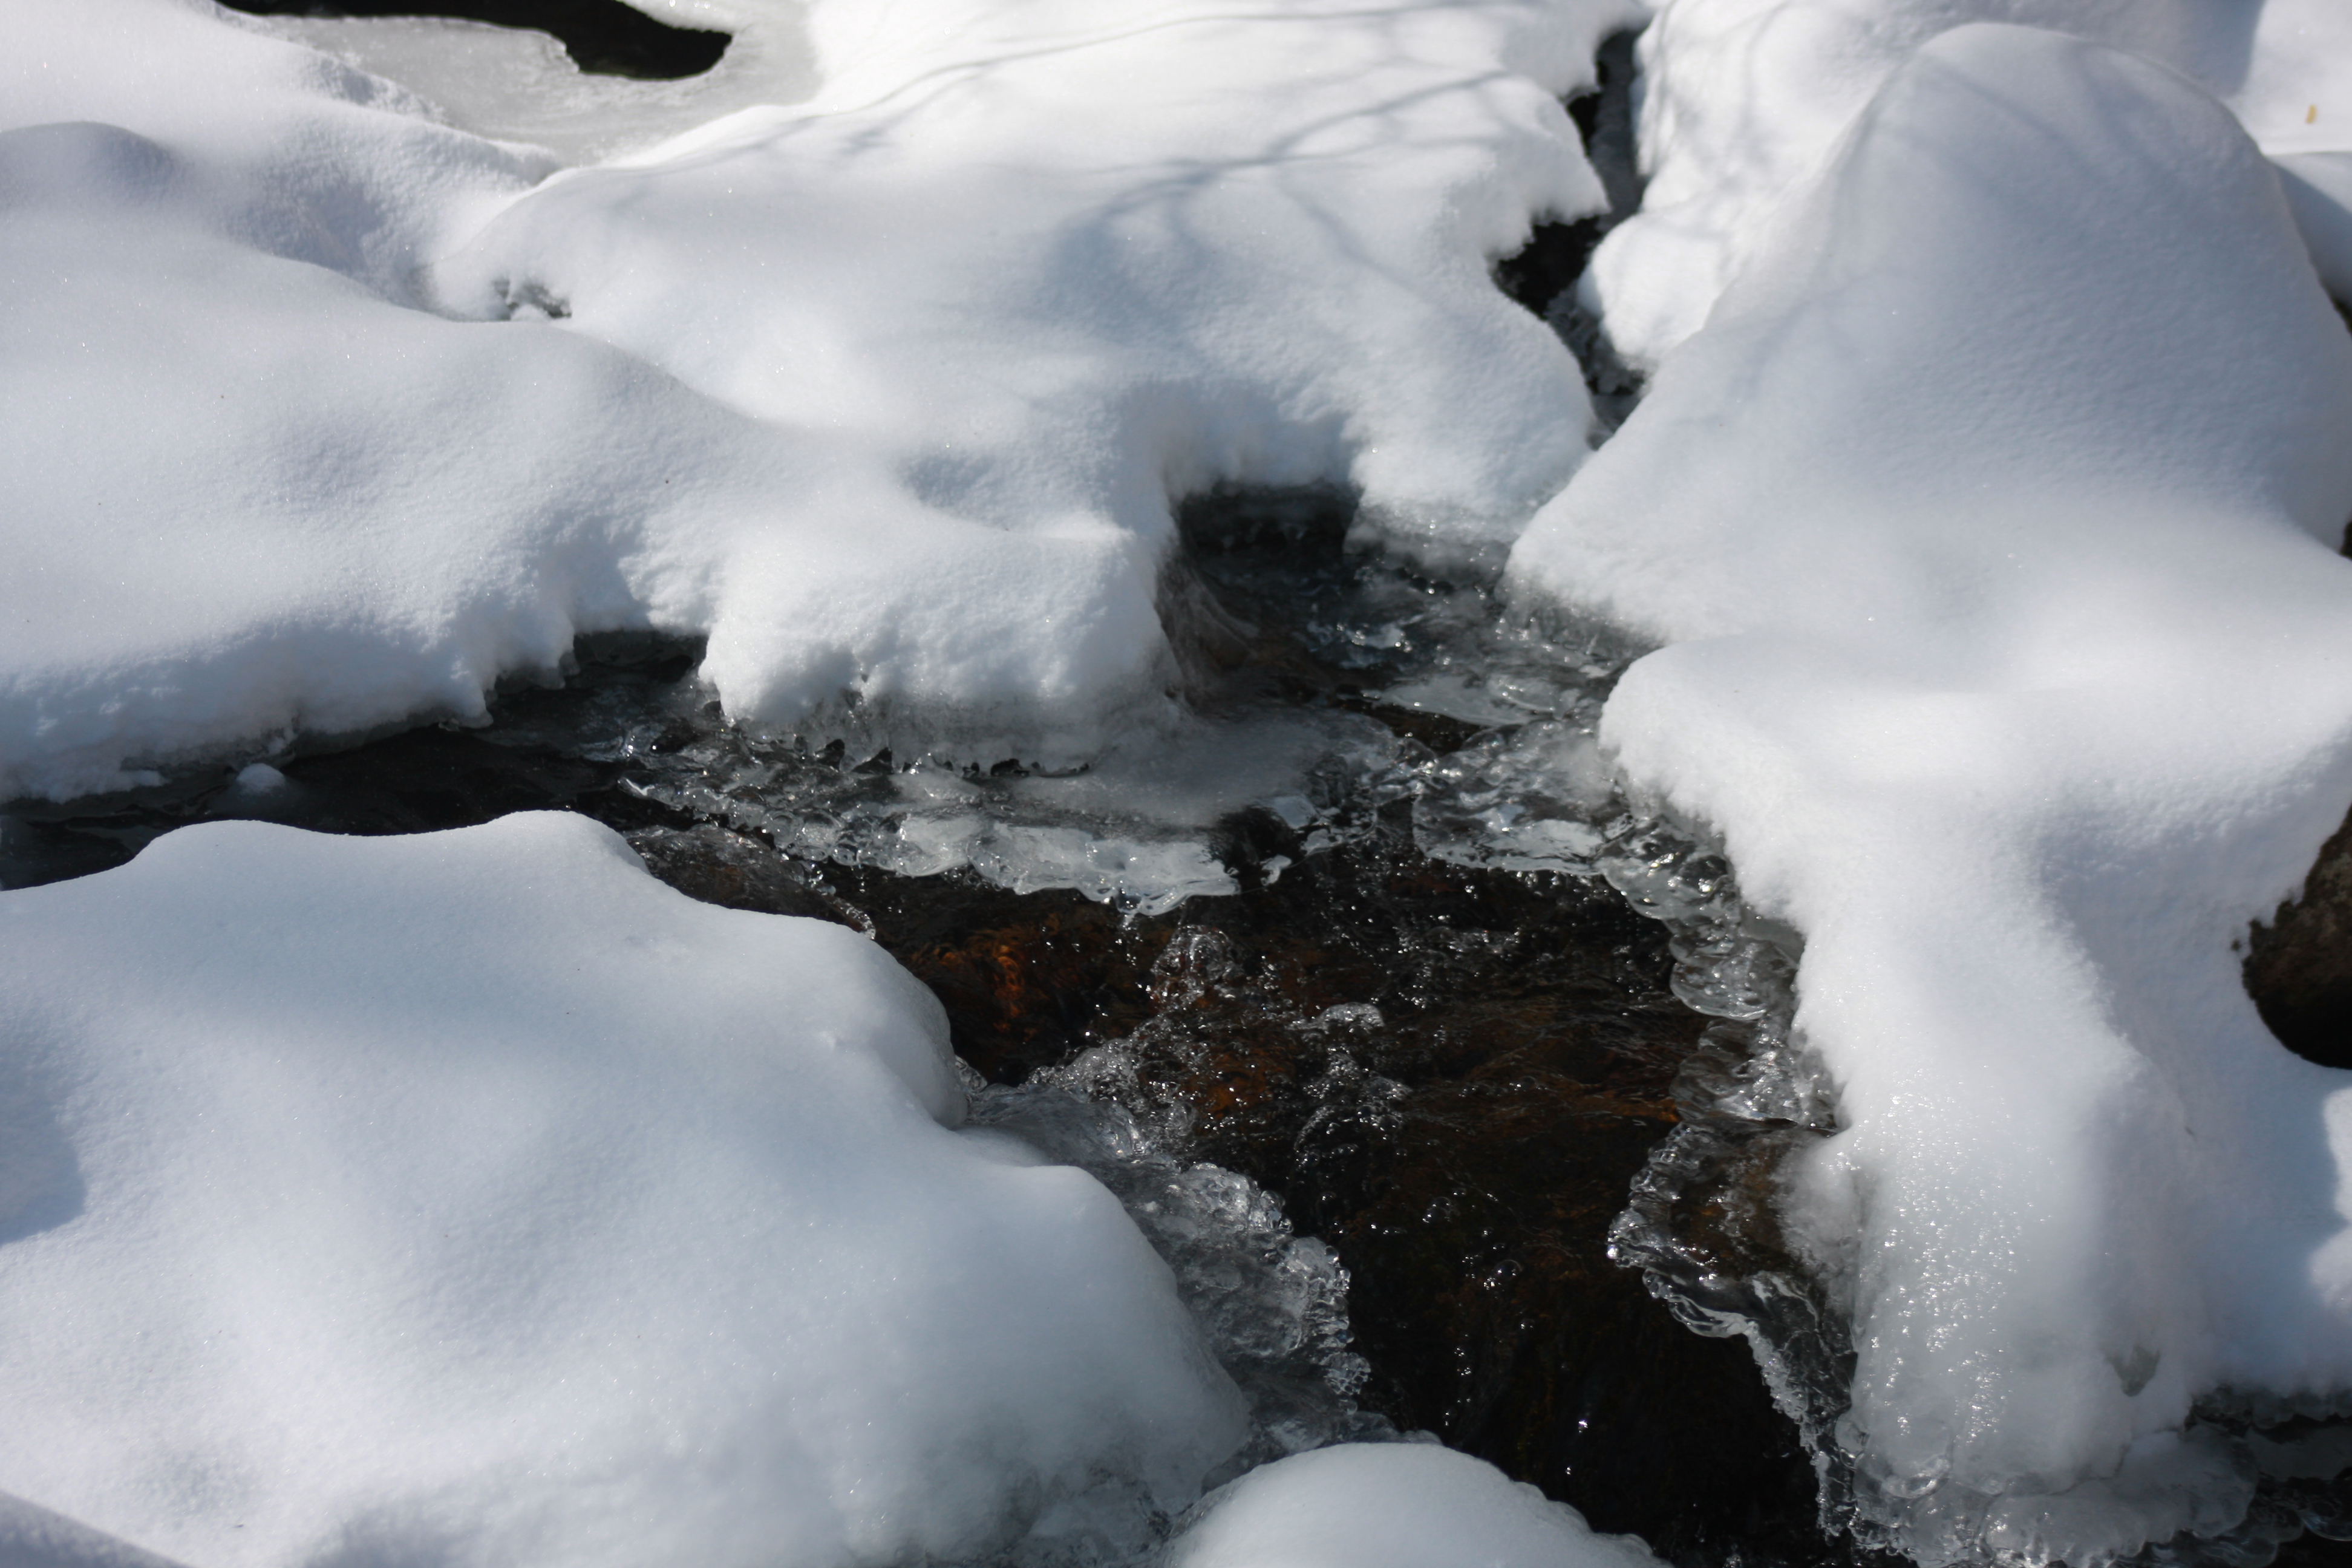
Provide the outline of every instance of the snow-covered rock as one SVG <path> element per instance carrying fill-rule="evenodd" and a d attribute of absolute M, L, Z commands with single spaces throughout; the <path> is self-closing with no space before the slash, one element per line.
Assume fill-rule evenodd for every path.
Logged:
<path fill-rule="evenodd" d="M 1291 1457 L 1255 1470 L 1205 1499 L 1197 1518 L 1167 1551 L 1167 1568 L 1657 1568 L 1658 1560 L 1634 1537 L 1595 1534 L 1574 1509 L 1550 1500 L 1479 1459 L 1430 1444 L 1340 1445 Z"/>
<path fill-rule="evenodd" d="M 672 7 L 765 39 L 721 86 L 648 121 L 634 99 L 604 106 L 629 132 L 774 96 L 615 164 L 548 174 L 556 160 L 429 121 L 415 96 L 194 0 L 15 0 L 0 80 L 0 458 L 11 482 L 0 540 L 12 563 L 0 616 L 0 794 L 64 796 L 138 783 L 155 763 L 262 750 L 286 731 L 342 731 L 431 712 L 473 715 L 500 673 L 552 669 L 580 631 L 646 627 L 709 636 L 708 674 L 738 717 L 1047 758 L 1081 754 L 1117 714 L 1154 711 L 1171 672 L 1153 595 L 1172 537 L 1170 498 L 1225 479 L 1356 485 L 1391 536 L 1436 551 L 1506 539 L 1582 459 L 1587 407 L 1575 366 L 1556 339 L 1488 284 L 1487 259 L 1521 243 L 1535 215 L 1590 211 L 1601 196 L 1556 95 L 1589 79 L 1597 37 L 1632 15 L 1631 0 L 1483 0 L 1381 9 L 1304 0 L 1239 14 L 1211 0 L 817 0 L 789 41 L 782 3 Z"/>
<path fill-rule="evenodd" d="M 2217 1393 L 2326 1404 L 2352 1394 L 2352 1077 L 2294 1058 L 2269 1037 L 2240 983 L 2238 941 L 2296 884 L 2352 798 L 2352 564 L 2336 553 L 2352 497 L 2352 343 L 2313 276 L 2271 166 L 2224 106 L 2160 65 L 2045 31 L 1985 25 L 1944 32 L 1894 73 L 1701 330 L 1664 359 L 1647 400 L 1518 543 L 1510 571 L 1517 593 L 1610 620 L 1664 647 L 1633 665 L 1608 703 L 1601 735 L 1635 782 L 1723 834 L 1749 899 L 1804 933 L 1797 1025 L 1834 1080 L 1843 1129 L 1793 1173 L 1788 1217 L 1852 1319 L 1858 1360 L 1844 1427 L 1870 1505 L 1921 1562 L 1995 1551 L 2079 1563 L 2236 1516 L 2251 1484 L 2227 1454 L 2180 1435 L 2194 1401 Z"/>
<path fill-rule="evenodd" d="M 1609 234 L 1580 287 L 1585 306 L 1601 317 L 1619 353 L 1646 367 L 1698 328 L 1750 257 L 1769 247 L 1776 208 L 1817 174 L 1882 81 L 1929 38 L 1969 22 L 2010 23 L 2057 30 L 2145 55 L 2187 75 L 2231 104 L 2266 152 L 2276 154 L 2352 149 L 2352 11 L 2331 0 L 1663 0 L 1639 47 L 1643 74 L 1639 136 L 1648 183 L 1642 211 Z"/>
<path fill-rule="evenodd" d="M 579 817 L 541 815 L 398 840 L 336 838 L 254 823 L 205 825 L 163 837 L 121 870 L 0 898 L 0 1492 L 200 1568 L 323 1563 L 829 1564 L 977 1553 L 1067 1499 L 1181 1508 L 1241 1435 L 1239 1396 L 1205 1352 L 1162 1265 L 1102 1186 L 995 1133 L 964 1133 L 938 1004 L 873 944 L 840 927 L 700 906 L 655 882 L 613 834 Z M 103 1542 L 0 1499 L 0 1545 L 106 1563 Z"/>

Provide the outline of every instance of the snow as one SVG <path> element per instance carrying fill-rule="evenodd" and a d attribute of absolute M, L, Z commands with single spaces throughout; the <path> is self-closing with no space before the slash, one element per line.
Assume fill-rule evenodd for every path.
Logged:
<path fill-rule="evenodd" d="M 14 1568 L 181 1568 L 176 1564 L 17 1499 L 0 1495 L 0 1559 Z"/>
<path fill-rule="evenodd" d="M 1655 1568 L 1658 1560 L 1633 1537 L 1594 1534 L 1573 1508 L 1546 1500 L 1535 1488 L 1511 1481 L 1490 1464 L 1432 1444 L 1339 1445 L 1285 1458 L 1253 1471 L 1204 1500 L 1198 1517 L 1170 1548 L 1167 1568 L 1429 1568 L 1474 1563 L 1479 1568 Z"/>
<path fill-rule="evenodd" d="M 217 764 L 234 810 L 284 813 L 292 745 L 438 716 L 476 721 L 501 677 L 556 678 L 583 632 L 708 637 L 704 675 L 736 721 L 943 760 L 1032 760 L 1000 824 L 952 766 L 892 775 L 893 866 L 1168 905 L 1232 886 L 1201 832 L 1247 805 L 1314 823 L 1297 779 L 1347 721 L 1202 723 L 1176 710 L 1172 500 L 1227 482 L 1352 489 L 1361 538 L 1443 563 L 1511 552 L 1518 600 L 1649 639 L 1607 704 L 1600 739 L 1623 776 L 1727 842 L 1749 900 L 1804 935 L 1798 1026 L 1834 1084 L 1843 1127 L 1790 1173 L 1785 1218 L 1855 1331 L 1850 1447 L 1871 1516 L 1915 1557 L 2095 1561 L 2244 1510 L 2243 1456 L 2188 1420 L 2201 1399 L 2319 1411 L 2352 1399 L 2352 1080 L 2280 1050 L 2243 994 L 2233 942 L 2294 888 L 2352 795 L 2352 348 L 2321 288 L 2352 298 L 2352 11 L 2325 0 L 1663 0 L 1642 44 L 1647 203 L 1597 254 L 1583 298 L 1654 389 L 1597 457 L 1576 365 L 1486 275 L 1538 217 L 1591 214 L 1602 198 L 1559 103 L 1636 1 L 668 0 L 648 9 L 737 36 L 719 68 L 687 83 L 588 79 L 549 39 L 426 19 L 252 21 L 196 0 L 12 0 L 0 72 L 1 795 L 72 799 Z M 0 1554 L 53 1563 L 845 1563 L 994 1552 L 1032 1526 L 1181 1510 L 1240 1439 L 1242 1413 L 1145 1241 L 1091 1178 L 965 1131 L 936 1005 L 869 944 L 833 928 L 696 907 L 656 887 L 609 834 L 571 819 L 520 817 L 460 834 L 359 843 L 250 822 L 173 833 L 121 870 L 0 900 Z M 1647 1561 L 1466 1457 L 1412 1444 L 1298 1455 L 1223 1490 L 1173 1549 L 1181 1565 Z M 1606 758 L 1563 716 L 1455 752 L 1418 816 L 1433 853 L 1525 868 L 1594 864 Z M 1521 717 L 1446 668 L 1411 700 Z M 1537 774 L 1561 810 L 1519 821 Z"/>
<path fill-rule="evenodd" d="M 2216 4 L 2211 0 L 1663 0 L 1638 48 L 1643 76 L 1639 136 L 1648 184 L 1641 212 L 1611 232 L 1580 287 L 1586 308 L 1605 318 L 1611 342 L 1627 361 L 1647 367 L 1697 329 L 1751 256 L 1766 246 L 1777 208 L 1821 168 L 1882 81 L 1930 37 L 1971 22 L 2020 24 L 2065 32 L 2144 55 L 2189 77 L 2229 102 L 2268 153 L 2352 150 L 2352 14 L 2335 0 L 2264 0 L 2259 4 Z"/>
<path fill-rule="evenodd" d="M 79 1526 L 203 1568 L 320 1562 L 824 1564 L 973 1554 L 1015 1535 L 1043 1510 L 1110 1494 L 1181 1510 L 1243 1433 L 1238 1394 L 1206 1355 L 1163 1266 L 1103 1187 L 997 1133 L 966 1133 L 938 1004 L 872 943 L 841 927 L 700 906 L 656 884 L 609 831 L 571 816 L 527 815 L 458 832 L 392 839 L 340 839 L 257 823 L 209 824 L 166 836 L 121 870 L 0 898 L 0 1490 L 79 1524 L 0 1505 L 0 1544 L 109 1563 Z"/>
<path fill-rule="evenodd" d="M 545 147 L 569 163 L 591 163 L 648 147 L 729 113 L 760 104 L 798 104 L 813 94 L 820 79 L 798 6 L 772 5 L 713 7 L 672 18 L 677 25 L 715 26 L 731 35 L 721 60 L 708 71 L 677 80 L 645 80 L 583 72 L 558 40 L 546 33 L 437 16 L 319 17 L 290 16 L 259 19 L 267 33 L 304 44 L 415 91 L 446 121 L 481 137 Z"/>
<path fill-rule="evenodd" d="M 0 637 L 0 794 L 66 797 L 150 783 L 160 767 L 253 761 L 296 734 L 343 733 L 426 715 L 474 719 L 499 675 L 555 671 L 578 633 L 630 628 L 709 636 L 706 672 L 736 718 L 967 757 L 1078 761 L 1120 724 L 1156 719 L 1175 674 L 1154 598 L 1173 537 L 1170 500 L 1223 479 L 1357 486 L 1372 528 L 1438 553 L 1505 541 L 1584 457 L 1585 394 L 1562 345 L 1487 283 L 1487 260 L 1521 244 L 1536 215 L 1591 211 L 1601 195 L 1556 95 L 1589 79 L 1597 38 L 1633 14 L 1630 0 L 1486 0 L 1371 11 L 1323 0 L 1236 14 L 1208 0 L 917 0 L 695 6 L 689 19 L 740 27 L 743 44 L 703 87 L 614 90 L 573 113 L 551 62 L 467 61 L 467 29 L 414 27 L 361 58 L 415 62 L 462 121 L 513 66 L 537 95 L 506 133 L 561 123 L 573 154 L 606 131 L 628 146 L 619 163 L 557 172 L 558 158 L 433 122 L 424 100 L 194 0 L 18 1 L 0 75 L 0 458 L 13 487 L 0 537 L 17 570 Z M 655 147 L 641 140 L 708 111 L 723 117 Z"/>
<path fill-rule="evenodd" d="M 2352 152 L 2284 154 L 2275 160 L 2280 182 L 2323 284 L 2338 300 L 2352 300 Z"/>
<path fill-rule="evenodd" d="M 1803 931 L 1797 1026 L 1834 1084 L 1842 1125 L 1790 1177 L 1789 1224 L 1852 1318 L 1858 1361 L 1841 1441 L 1858 1456 L 1866 1505 L 1922 1563 L 2000 1551 L 2082 1563 L 2242 1512 L 2251 1482 L 2210 1434 L 2179 1434 L 2204 1395 L 2324 1409 L 2352 1393 L 2352 1076 L 2297 1060 L 2269 1038 L 2241 984 L 2235 943 L 2297 885 L 2352 796 L 2352 565 L 2335 552 L 2352 506 L 2352 344 L 2313 276 L 2271 166 L 2224 106 L 2160 65 L 2044 31 L 1983 25 L 1942 32 L 1895 70 L 1699 331 L 1663 359 L 1648 398 L 1519 542 L 1509 578 L 1522 602 L 1608 620 L 1664 646 L 1632 666 L 1608 703 L 1600 734 L 1634 784 L 1722 834 L 1750 902 Z"/>

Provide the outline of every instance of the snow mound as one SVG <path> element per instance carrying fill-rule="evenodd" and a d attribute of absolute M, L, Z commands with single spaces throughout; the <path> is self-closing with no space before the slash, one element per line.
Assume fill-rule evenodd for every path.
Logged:
<path fill-rule="evenodd" d="M 1631 0 L 1479 0 L 1375 10 L 1311 0 L 1240 14 L 1207 0 L 945 0 L 709 7 L 774 46 L 676 117 L 767 90 L 805 102 L 742 110 L 616 164 L 548 174 L 555 160 L 432 122 L 417 96 L 190 0 L 16 6 L 0 100 L 0 456 L 12 485 L 0 540 L 16 563 L 0 629 L 0 797 L 120 789 L 191 758 L 247 761 L 291 731 L 345 731 L 431 713 L 472 717 L 499 674 L 554 670 L 582 631 L 709 633 L 708 675 L 736 718 L 972 755 L 1073 761 L 1119 719 L 1156 714 L 1173 671 L 1154 598 L 1173 539 L 1170 499 L 1224 480 L 1351 485 L 1393 538 L 1433 551 L 1496 545 L 1582 460 L 1588 406 L 1560 342 L 1486 279 L 1539 214 L 1591 211 L 1601 198 L 1556 94 L 1589 79 L 1597 38 L 1632 15 Z M 578 121 L 641 132 L 644 105 L 614 100 Z"/>
<path fill-rule="evenodd" d="M 177 1564 L 14 1498 L 0 1494 L 0 1559 L 14 1568 L 181 1568 Z"/>
<path fill-rule="evenodd" d="M 2231 104 L 2269 153 L 2352 149 L 2352 13 L 2334 0 L 2267 0 L 2258 5 L 2217 5 L 2209 0 L 1663 0 L 1640 45 L 1643 89 L 1639 137 L 1648 184 L 1642 211 L 1611 231 L 1580 286 L 1585 307 L 1602 318 L 1613 346 L 1628 360 L 1648 367 L 1698 328 L 1749 258 L 1769 246 L 1776 208 L 1790 193 L 1806 187 L 1885 77 L 1932 37 L 1971 22 L 2032 25 L 2139 53 L 2186 74 Z"/>
<path fill-rule="evenodd" d="M 1983 25 L 1944 33 L 1895 72 L 1703 330 L 1664 360 L 1648 399 L 1519 542 L 1514 590 L 1671 645 L 1636 662 L 1608 701 L 1601 734 L 1634 781 L 1722 834 L 1750 900 L 1804 933 L 1797 1025 L 1836 1083 L 1843 1129 L 1792 1174 L 1787 1218 L 1852 1324 L 1859 1359 L 1841 1440 L 1858 1458 L 1864 1501 L 1903 1551 L 1928 1563 L 1997 1552 L 2090 1564 L 2182 1529 L 2223 1529 L 2245 1508 L 2251 1479 L 2188 1417 L 2209 1396 L 2275 1414 L 2352 1396 L 2352 1077 L 2293 1058 L 2268 1037 L 2241 984 L 2235 943 L 2295 887 L 2352 796 L 2352 564 L 2335 553 L 2352 500 L 2352 344 L 2313 277 L 2271 167 L 2224 107 L 2158 65 L 2045 31 Z"/>
<path fill-rule="evenodd" d="M 1199 1516 L 1168 1550 L 1167 1568 L 1451 1568 L 1474 1563 L 1482 1568 L 1655 1568 L 1658 1560 L 1634 1537 L 1594 1534 L 1573 1508 L 1552 1501 L 1481 1460 L 1428 1443 L 1340 1445 L 1288 1458 L 1254 1471 L 1203 1500 Z"/>
<path fill-rule="evenodd" d="M 871 943 L 840 927 L 699 906 L 655 882 L 613 834 L 575 816 L 529 814 L 462 832 L 393 839 L 332 838 L 257 823 L 202 826 L 164 837 L 120 871 L 0 898 L 0 1491 L 203 1568 L 326 1562 L 813 1564 L 971 1555 L 1004 1542 L 1049 1509 L 1108 1493 L 1180 1509 L 1243 1434 L 1239 1396 L 1209 1360 L 1162 1265 L 1104 1188 L 993 1133 L 967 1133 L 937 1003 Z M 33 1541 L 91 1551 L 61 1526 Z"/>
<path fill-rule="evenodd" d="M 2324 286 L 2337 300 L 2352 300 L 2352 151 L 2285 154 L 2275 159 L 2281 184 Z"/>

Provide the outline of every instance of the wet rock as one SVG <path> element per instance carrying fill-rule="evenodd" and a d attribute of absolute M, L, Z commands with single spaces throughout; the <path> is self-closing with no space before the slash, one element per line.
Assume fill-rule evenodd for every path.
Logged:
<path fill-rule="evenodd" d="M 1596 883 L 1464 868 L 1427 860 L 1392 831 L 1305 859 L 1236 898 L 1192 900 L 1180 917 L 1129 921 L 1065 893 L 1014 895 L 973 882 L 826 869 L 823 883 L 943 998 L 960 1052 L 998 1081 L 1047 1079 L 1122 1104 L 1192 1158 L 1239 1172 L 1281 1196 L 1292 1224 L 1331 1243 L 1349 1269 L 1355 1346 L 1371 1363 L 1365 1405 L 1486 1458 L 1584 1510 L 1599 1529 L 1638 1531 L 1681 1563 L 1850 1561 L 1814 1531 L 1812 1474 L 1739 1343 L 1693 1337 L 1607 1256 L 1607 1230 L 1650 1147 L 1675 1125 L 1672 1084 L 1703 1023 L 1671 996 L 1665 934 Z"/>
<path fill-rule="evenodd" d="M 2282 1043 L 2306 1058 L 2329 1067 L 2352 1068 L 2352 816 L 2324 846 L 2307 879 L 2302 897 L 2281 904 L 2272 922 L 2252 925 L 2244 964 L 2244 981 L 2266 1024 Z"/>
<path fill-rule="evenodd" d="M 183 820 L 262 814 L 347 833 L 458 826 L 523 808 L 578 809 L 622 830 L 657 875 L 692 896 L 740 908 L 838 920 L 870 934 L 940 994 L 960 1054 L 993 1082 L 1062 1085 L 1123 1106 L 1184 1162 L 1210 1161 L 1276 1194 L 1296 1230 L 1328 1241 L 1351 1276 L 1349 1321 L 1369 1373 L 1355 1397 L 1402 1426 L 1426 1429 L 1580 1508 L 1598 1529 L 1636 1531 L 1689 1568 L 1855 1563 L 1855 1553 L 1818 1532 L 1812 1471 L 1740 1342 L 1692 1335 L 1610 1255 L 1610 1228 L 1651 1151 L 1679 1126 L 1675 1080 L 1706 1022 L 1675 998 L 1673 934 L 1598 879 L 1462 867 L 1422 853 L 1412 798 L 1386 796 L 1322 816 L 1312 836 L 1268 805 L 1219 822 L 1209 841 L 1241 891 L 1144 919 L 1066 891 L 1014 893 L 965 872 L 916 878 L 781 854 L 757 824 L 836 810 L 890 773 L 887 758 L 850 769 L 837 757 L 741 758 L 690 671 L 694 650 L 653 647 L 591 653 L 562 689 L 503 692 L 490 731 L 429 728 L 348 751 L 271 759 L 283 782 L 251 791 L 228 772 L 108 815 L 47 825 L 116 858 Z M 1475 591 L 1403 572 L 1369 578 L 1341 552 L 1346 498 L 1298 491 L 1188 509 L 1201 620 L 1244 640 L 1201 660 L 1219 668 L 1201 704 L 1329 705 L 1373 714 L 1412 746 L 1449 752 L 1490 731 L 1388 700 L 1400 672 L 1479 613 Z M 705 815 L 653 797 L 643 780 L 665 770 L 704 780 Z"/>
<path fill-rule="evenodd" d="M 629 836 L 659 875 L 697 896 L 781 912 L 822 914 L 866 928 L 941 996 L 960 1054 L 996 1082 L 1045 1079 L 1123 1105 L 1184 1156 L 1239 1172 L 1279 1196 L 1294 1226 L 1329 1242 L 1349 1271 L 1354 1344 L 1371 1368 L 1360 1402 L 1404 1426 L 1430 1430 L 1584 1510 L 1598 1529 L 1638 1531 L 1676 1563 L 1814 1564 L 1860 1560 L 1817 1532 L 1812 1471 L 1739 1342 L 1695 1337 L 1608 1256 L 1608 1230 L 1652 1147 L 1676 1125 L 1675 1081 L 1706 1023 L 1672 997 L 1667 933 L 1593 881 L 1458 868 L 1421 857 L 1401 826 L 1309 857 L 1235 898 L 1192 900 L 1178 916 L 1132 920 L 1067 892 L 1014 894 L 966 877 L 919 879 L 788 862 L 757 839 L 706 825 L 637 826 Z"/>

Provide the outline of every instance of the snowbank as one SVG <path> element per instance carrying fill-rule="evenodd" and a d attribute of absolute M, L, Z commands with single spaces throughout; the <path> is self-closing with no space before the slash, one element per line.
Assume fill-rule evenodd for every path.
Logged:
<path fill-rule="evenodd" d="M 1044 1165 L 1001 1135 L 952 1131 L 961 1110 L 936 1002 L 873 945 L 839 927 L 699 906 L 656 883 L 612 834 L 578 817 L 542 815 L 399 840 L 332 838 L 261 824 L 205 825 L 165 837 L 120 871 L 0 897 L 0 1491 L 203 1568 L 319 1562 L 830 1563 L 975 1553 L 1088 1488 L 1180 1509 L 1242 1433 L 1238 1395 L 1202 1349 L 1166 1271 L 1107 1191 L 1074 1169 Z M 34 1542 L 93 1551 L 61 1526 Z M 42 1524 L 10 1504 L 0 1531 Z"/>
<path fill-rule="evenodd" d="M 2236 942 L 2296 884 L 2352 796 L 2352 564 L 2335 553 L 2352 500 L 2352 344 L 2313 277 L 2270 166 L 2223 106 L 2148 61 L 2037 30 L 1979 26 L 1944 33 L 1898 69 L 1703 330 L 1664 359 L 1648 399 L 1519 542 L 1513 586 L 1669 645 L 1633 665 L 1608 703 L 1601 735 L 1635 781 L 1723 833 L 1750 900 L 1804 932 L 1798 1025 L 1835 1080 L 1843 1129 L 1793 1176 L 1790 1218 L 1851 1315 L 1859 1356 L 1843 1440 L 1859 1456 L 1865 1501 L 1921 1562 L 1998 1550 L 2081 1563 L 2183 1528 L 2230 1524 L 2251 1484 L 2229 1454 L 2179 1435 L 2194 1401 L 2214 1393 L 2323 1403 L 2352 1393 L 2352 1078 L 2294 1059 L 2268 1037 L 2239 981 Z"/>
<path fill-rule="evenodd" d="M 181 1568 L 178 1564 L 18 1500 L 0 1494 L 0 1559 L 14 1568 Z"/>
<path fill-rule="evenodd" d="M 1589 211 L 1601 198 L 1555 95 L 1589 77 L 1593 46 L 1633 0 L 1492 0 L 1373 10 L 1318 0 L 1237 14 L 1211 1 L 820 0 L 790 41 L 784 5 L 695 7 L 767 43 L 699 105 L 715 112 L 770 87 L 795 106 L 746 109 L 615 165 L 547 174 L 554 160 L 427 121 L 414 96 L 193 0 L 13 5 L 0 75 L 0 452 L 12 491 L 0 538 L 13 563 L 0 629 L 0 793 L 66 796 L 138 783 L 153 765 L 436 712 L 471 716 L 499 673 L 552 669 L 579 631 L 646 627 L 710 635 L 707 673 L 737 717 L 1066 760 L 1093 747 L 1114 715 L 1151 710 L 1171 672 L 1153 599 L 1175 495 L 1223 479 L 1354 484 L 1394 536 L 1435 550 L 1505 539 L 1582 458 L 1587 410 L 1577 370 L 1556 339 L 1487 283 L 1486 259 L 1520 244 L 1535 214 Z M 634 135 L 656 121 L 618 100 L 600 110 Z"/>
<path fill-rule="evenodd" d="M 2352 152 L 2287 154 L 2275 159 L 2283 188 L 2324 287 L 2338 300 L 2352 301 Z"/>
<path fill-rule="evenodd" d="M 2352 13 L 2334 0 L 2267 0 L 2258 5 L 2217 5 L 2209 0 L 1663 0 L 1639 47 L 1643 79 L 1639 136 L 1648 184 L 1642 212 L 1614 229 L 1601 247 L 1580 288 L 1586 307 L 1603 316 L 1612 342 L 1627 360 L 1647 366 L 1697 329 L 1748 258 L 1765 247 L 1779 203 L 1811 181 L 1882 81 L 1928 38 L 1970 22 L 2012 23 L 2058 30 L 2142 54 L 2189 76 L 2231 104 L 2265 151 L 2273 154 L 2352 148 Z"/>
<path fill-rule="evenodd" d="M 1548 1500 L 1535 1488 L 1514 1482 L 1486 1462 L 1428 1443 L 1337 1446 L 1288 1458 L 1252 1472 L 1203 1500 L 1200 1516 L 1168 1550 L 1167 1568 L 1655 1568 L 1658 1560 L 1634 1537 L 1595 1535 L 1572 1508 Z"/>

